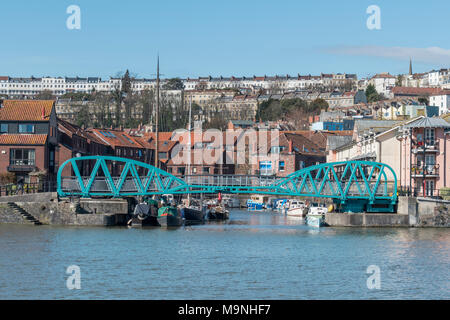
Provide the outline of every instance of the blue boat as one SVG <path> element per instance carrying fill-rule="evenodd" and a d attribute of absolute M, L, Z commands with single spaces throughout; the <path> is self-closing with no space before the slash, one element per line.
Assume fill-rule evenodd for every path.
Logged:
<path fill-rule="evenodd" d="M 250 199 L 248 199 L 247 202 L 247 207 L 248 211 L 262 211 L 266 209 L 267 207 L 266 202 L 267 204 L 268 198 L 267 196 L 261 196 L 255 195 L 250 197 L 252 198 Z"/>

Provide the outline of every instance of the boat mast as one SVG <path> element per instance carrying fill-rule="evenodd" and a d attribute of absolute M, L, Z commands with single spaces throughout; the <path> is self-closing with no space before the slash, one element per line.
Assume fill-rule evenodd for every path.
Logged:
<path fill-rule="evenodd" d="M 159 168 L 159 158 L 158 160 L 159 152 L 159 113 L 160 93 L 160 85 L 159 64 L 159 55 L 158 53 L 157 60 L 157 69 L 156 90 L 156 108 L 155 112 L 156 116 L 155 125 L 155 165 L 153 165 L 157 168 Z"/>
<path fill-rule="evenodd" d="M 188 170 L 187 175 L 189 176 L 191 172 L 191 168 L 190 170 L 191 164 L 191 146 L 192 142 L 191 141 L 191 125 L 192 107 L 192 94 L 190 97 L 189 111 L 188 130 L 189 137 L 188 142 L 188 167 L 187 165 Z M 188 207 L 190 204 L 190 193 L 188 193 Z"/>

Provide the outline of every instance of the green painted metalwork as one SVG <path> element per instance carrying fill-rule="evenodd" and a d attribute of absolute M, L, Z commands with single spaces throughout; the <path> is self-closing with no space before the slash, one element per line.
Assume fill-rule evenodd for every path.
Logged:
<path fill-rule="evenodd" d="M 332 163 L 325 163 L 309 167 L 298 171 L 286 177 L 273 178 L 267 183 L 266 177 L 230 176 L 225 180 L 230 182 L 224 182 L 223 176 L 195 176 L 182 179 L 145 163 L 123 158 L 104 156 L 92 156 L 69 159 L 59 169 L 57 179 L 59 196 L 104 197 L 119 197 L 170 194 L 226 193 L 257 194 L 284 196 L 296 196 L 322 198 L 331 198 L 343 204 L 351 200 L 365 200 L 368 204 L 373 205 L 378 202 L 387 202 L 394 205 L 397 200 L 397 178 L 393 169 L 386 164 L 366 161 L 351 161 Z M 81 176 L 78 164 L 84 161 L 96 162 L 89 176 Z M 63 169 L 69 164 L 72 168 L 74 176 L 68 177 L 62 177 Z M 114 178 L 109 170 L 113 167 L 121 169 L 119 175 Z"/>

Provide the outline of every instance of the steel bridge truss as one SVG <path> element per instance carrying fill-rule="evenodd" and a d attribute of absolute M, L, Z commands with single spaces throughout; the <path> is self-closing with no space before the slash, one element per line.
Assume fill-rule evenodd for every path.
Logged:
<path fill-rule="evenodd" d="M 363 161 L 351 161 L 321 164 L 300 170 L 286 177 L 249 176 L 227 175 L 202 175 L 179 177 L 145 163 L 123 158 L 104 156 L 76 157 L 67 161 L 59 168 L 57 179 L 57 188 L 59 196 L 107 197 L 149 196 L 166 194 L 211 193 L 260 194 L 282 196 L 295 196 L 321 198 L 330 198 L 343 205 L 348 205 L 349 201 L 354 204 L 363 203 L 374 208 L 376 204 L 394 205 L 397 200 L 397 179 L 394 171 L 387 165 L 382 163 Z M 88 176 L 81 176 L 80 171 L 85 161 L 90 163 L 91 169 Z M 66 166 L 71 166 L 74 176 L 63 177 L 62 174 Z M 110 174 L 115 170 L 115 175 Z M 360 208 L 350 208 L 349 210 Z"/>

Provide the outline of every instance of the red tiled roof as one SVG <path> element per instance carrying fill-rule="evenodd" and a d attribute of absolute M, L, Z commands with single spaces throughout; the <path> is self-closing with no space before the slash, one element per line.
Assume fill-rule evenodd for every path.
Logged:
<path fill-rule="evenodd" d="M 0 120 L 15 121 L 49 121 L 49 118 L 55 103 L 53 100 L 3 100 L 3 106 L 0 110 Z"/>
<path fill-rule="evenodd" d="M 0 145 L 45 145 L 47 139 L 47 135 L 45 134 L 1 134 L 0 137 Z"/>
<path fill-rule="evenodd" d="M 164 141 L 159 140 L 158 148 L 158 152 L 169 152 L 178 142 L 179 141 L 163 140 Z M 144 147 L 148 149 L 153 149 L 153 151 L 156 147 L 155 142 L 155 140 L 150 140 L 144 137 L 135 137 L 135 141 L 136 140 Z"/>
<path fill-rule="evenodd" d="M 159 132 L 158 135 L 158 139 L 159 141 L 170 140 L 172 136 L 173 133 L 171 132 Z M 151 139 L 155 139 L 156 135 L 154 132 L 150 132 L 146 133 L 142 136 L 148 140 L 151 138 Z"/>
<path fill-rule="evenodd" d="M 122 131 L 106 129 L 91 129 L 92 132 L 103 142 L 108 144 L 113 147 L 122 147 L 139 148 L 143 148 L 142 145 L 131 136 Z"/>
<path fill-rule="evenodd" d="M 410 95 L 429 95 L 437 93 L 441 91 L 441 89 L 439 88 L 426 88 L 406 87 L 394 87 L 392 90 L 393 93 L 399 95 L 397 94 Z"/>
<path fill-rule="evenodd" d="M 388 73 L 379 73 L 381 74 L 376 74 L 376 75 L 372 77 L 372 79 L 377 78 L 395 78 L 395 76 L 391 75 Z"/>
<path fill-rule="evenodd" d="M 87 138 L 83 129 L 67 121 L 60 119 L 58 119 L 58 128 L 59 130 L 64 132 L 71 137 L 74 133 L 75 134 L 82 137 Z"/>

